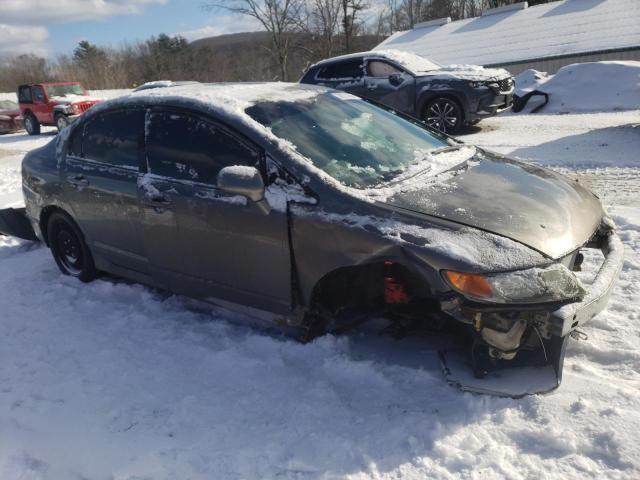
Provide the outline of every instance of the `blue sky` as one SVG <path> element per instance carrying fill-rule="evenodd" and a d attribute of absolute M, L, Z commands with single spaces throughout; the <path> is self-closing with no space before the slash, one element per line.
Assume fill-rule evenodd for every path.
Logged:
<path fill-rule="evenodd" d="M 161 33 L 182 34 L 190 40 L 197 38 L 244 31 L 261 30 L 260 25 L 250 17 L 234 15 L 223 10 L 209 11 L 203 9 L 204 0 L 0 0 L 0 46 L 0 56 L 30 52 L 51 57 L 61 53 L 71 53 L 78 42 L 85 39 L 102 46 L 118 46 L 126 42 L 142 40 Z"/>
<path fill-rule="evenodd" d="M 191 39 L 202 35 L 207 36 L 218 34 L 261 29 L 249 19 L 220 10 L 208 11 L 203 8 L 203 0 L 169 0 L 164 4 L 154 4 L 146 5 L 140 14 L 120 15 L 104 20 L 54 24 L 49 29 L 52 50 L 56 53 L 70 52 L 80 40 L 87 39 L 96 44 L 117 46 L 125 41 L 144 40 L 153 35 L 182 33 Z"/>

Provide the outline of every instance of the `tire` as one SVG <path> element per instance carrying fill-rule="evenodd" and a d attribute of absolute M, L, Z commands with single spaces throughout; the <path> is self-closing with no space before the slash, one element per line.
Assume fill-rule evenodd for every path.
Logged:
<path fill-rule="evenodd" d="M 32 113 L 28 113 L 24 118 L 24 125 L 25 129 L 29 135 L 39 135 L 41 128 L 40 124 L 37 119 Z"/>
<path fill-rule="evenodd" d="M 460 131 L 463 124 L 464 118 L 462 110 L 458 103 L 453 99 L 446 97 L 437 97 L 428 101 L 423 110 L 423 120 L 429 127 L 447 134 L 454 134 Z"/>
<path fill-rule="evenodd" d="M 49 219 L 47 225 L 47 231 L 48 243 L 55 261 L 60 270 L 63 274 L 75 277 L 84 282 L 89 282 L 93 280 L 98 276 L 98 272 L 95 267 L 92 255 L 85 241 L 82 233 L 71 217 L 61 212 L 54 212 Z"/>
<path fill-rule="evenodd" d="M 55 122 L 58 132 L 60 132 L 69 125 L 69 123 L 68 119 L 64 114 L 58 113 L 55 117 Z"/>

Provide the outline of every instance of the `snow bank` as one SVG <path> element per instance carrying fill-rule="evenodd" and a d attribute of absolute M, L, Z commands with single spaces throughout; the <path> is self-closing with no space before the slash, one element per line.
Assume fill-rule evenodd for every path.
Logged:
<path fill-rule="evenodd" d="M 526 70 L 516 77 L 516 83 L 517 93 L 521 95 L 529 91 L 537 89 L 550 94 L 549 104 L 543 109 L 543 113 L 569 113 L 603 111 L 615 111 L 640 109 L 640 62 L 632 61 L 612 61 L 606 62 L 580 63 L 564 66 L 554 76 L 534 70 Z M 528 104 L 526 111 L 531 110 Z"/>

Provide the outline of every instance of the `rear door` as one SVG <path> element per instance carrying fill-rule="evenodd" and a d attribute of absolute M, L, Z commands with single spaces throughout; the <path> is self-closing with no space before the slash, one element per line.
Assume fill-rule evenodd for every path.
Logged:
<path fill-rule="evenodd" d="M 363 96 L 383 104 L 404 113 L 413 114 L 415 98 L 415 81 L 414 77 L 393 64 L 389 62 L 378 59 L 367 59 L 365 66 L 365 90 Z"/>
<path fill-rule="evenodd" d="M 262 152 L 245 139 L 219 123 L 185 110 L 153 109 L 147 112 L 146 156 L 149 170 L 140 183 L 140 198 L 144 213 L 145 240 L 155 274 L 160 282 L 174 291 L 203 298 L 216 298 L 280 313 L 287 313 L 291 307 L 289 255 L 286 212 L 273 210 L 267 215 L 251 201 L 242 196 L 228 194 L 218 189 L 216 183 L 217 174 L 223 167 L 237 165 L 263 167 Z"/>
<path fill-rule="evenodd" d="M 364 80 L 363 59 L 359 57 L 339 61 L 320 67 L 316 74 L 315 83 L 324 85 L 351 93 L 355 95 L 362 95 L 364 92 Z"/>
<path fill-rule="evenodd" d="M 137 179 L 143 152 L 144 120 L 144 110 L 140 108 L 129 108 L 108 111 L 94 117 L 73 131 L 62 172 L 66 194 L 74 214 L 90 245 L 97 262 L 107 262 L 107 270 L 129 270 L 145 275 L 148 270 L 144 245 L 139 225 L 140 215 L 137 193 Z"/>

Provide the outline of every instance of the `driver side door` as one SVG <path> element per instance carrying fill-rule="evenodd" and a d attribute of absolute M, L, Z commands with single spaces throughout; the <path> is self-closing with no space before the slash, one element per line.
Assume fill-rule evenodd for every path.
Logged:
<path fill-rule="evenodd" d="M 414 77 L 391 63 L 377 59 L 368 59 L 365 64 L 365 87 L 363 96 L 395 109 L 403 113 L 412 114 L 414 110 L 415 94 L 415 81 Z"/>
<path fill-rule="evenodd" d="M 148 170 L 139 183 L 139 193 L 144 219 L 145 241 L 155 277 L 174 292 L 206 299 L 219 299 L 277 313 L 288 313 L 291 307 L 290 260 L 286 212 L 273 210 L 267 213 L 246 197 L 223 192 L 217 185 L 217 175 L 222 168 L 236 165 L 253 166 L 264 172 L 263 151 L 220 123 L 186 110 L 161 108 L 148 110 L 147 115 L 146 157 Z"/>

